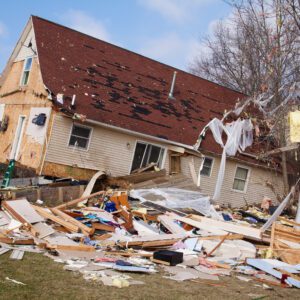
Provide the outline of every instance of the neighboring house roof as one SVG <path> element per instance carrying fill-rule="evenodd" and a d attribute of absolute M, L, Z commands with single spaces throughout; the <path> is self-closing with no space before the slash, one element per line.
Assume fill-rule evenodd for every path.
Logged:
<path fill-rule="evenodd" d="M 214 117 L 221 118 L 225 110 L 229 110 L 233 108 L 238 98 L 244 98 L 243 94 L 188 73 L 103 41 L 38 17 L 32 17 L 42 78 L 45 84 L 53 94 L 63 93 L 67 100 L 65 105 L 70 106 L 72 95 L 76 94 L 76 107 L 74 112 L 86 115 L 88 119 L 187 145 L 194 145 L 203 127 Z M 204 144 L 207 150 L 220 153 L 220 148 L 210 136 Z M 174 91 L 174 100 L 168 98 L 174 71 L 178 71 Z"/>

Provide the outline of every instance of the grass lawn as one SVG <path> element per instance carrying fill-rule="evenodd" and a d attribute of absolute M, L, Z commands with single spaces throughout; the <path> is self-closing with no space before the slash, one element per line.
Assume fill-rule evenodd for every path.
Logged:
<path fill-rule="evenodd" d="M 299 296 L 299 290 L 292 288 L 285 288 L 275 287 L 274 290 L 265 290 L 260 286 L 263 284 L 252 281 L 248 282 L 244 282 L 232 277 L 220 277 L 220 281 L 207 281 L 211 283 L 223 286 L 213 286 L 202 283 L 197 283 L 189 281 L 183 282 L 177 282 L 163 278 L 163 274 L 129 274 L 135 279 L 146 283 L 143 285 L 133 285 L 127 288 L 118 289 L 118 288 L 105 286 L 100 283 L 85 281 L 80 273 L 67 271 L 63 270 L 63 265 L 52 261 L 51 259 L 40 254 L 25 253 L 23 260 L 17 261 L 9 259 L 10 252 L 0 256 L 0 300 L 9 299 L 77 299 L 99 299 L 104 300 L 108 299 L 112 300 L 121 299 L 155 299 L 159 300 L 166 299 L 260 299 L 297 299 Z M 19 285 L 6 280 L 5 277 L 17 280 L 26 284 L 25 286 Z"/>

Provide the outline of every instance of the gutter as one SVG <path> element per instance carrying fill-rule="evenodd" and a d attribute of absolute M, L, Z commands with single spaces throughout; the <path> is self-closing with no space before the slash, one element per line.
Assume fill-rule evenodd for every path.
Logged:
<path fill-rule="evenodd" d="M 175 142 L 150 135 L 143 133 L 126 129 L 100 122 L 89 119 L 86 119 L 86 122 L 92 124 L 100 126 L 106 128 L 113 129 L 113 130 L 128 134 L 142 137 L 166 144 L 170 144 L 175 146 L 184 148 L 198 153 L 200 151 L 194 150 L 196 149 L 192 146 Z"/>
<path fill-rule="evenodd" d="M 192 146 L 191 146 L 184 144 L 160 138 L 146 134 L 126 129 L 100 122 L 89 119 L 86 119 L 86 122 L 91 124 L 98 125 L 98 126 L 110 129 L 131 135 L 138 136 L 156 141 L 167 144 L 169 144 L 187 149 L 197 153 L 200 153 Z"/>

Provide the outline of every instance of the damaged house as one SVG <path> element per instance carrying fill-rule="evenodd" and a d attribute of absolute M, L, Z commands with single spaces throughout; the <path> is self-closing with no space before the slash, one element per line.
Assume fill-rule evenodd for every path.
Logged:
<path fill-rule="evenodd" d="M 200 172 L 200 190 L 211 196 L 214 192 L 221 159 L 222 149 L 215 141 L 212 134 L 208 131 L 198 150 L 194 147 L 201 131 L 213 118 L 221 119 L 226 111 L 232 109 L 243 94 L 111 44 L 38 17 L 31 16 L 13 52 L 1 77 L 0 100 L 0 118 L 1 124 L 0 141 L 0 162 L 32 169 L 36 174 L 58 177 L 72 177 L 78 179 L 89 179 L 97 171 L 101 170 L 114 177 L 127 175 L 151 163 L 156 163 L 159 169 L 165 169 L 168 174 L 182 174 L 196 181 Z M 228 158 L 220 198 L 222 203 L 237 206 L 247 203 L 260 202 L 265 195 L 275 200 L 277 196 L 283 194 L 282 176 L 273 165 L 269 165 L 256 159 L 253 145 L 244 153 L 239 153 L 236 157 Z M 204 167 L 199 172 L 202 161 Z"/>

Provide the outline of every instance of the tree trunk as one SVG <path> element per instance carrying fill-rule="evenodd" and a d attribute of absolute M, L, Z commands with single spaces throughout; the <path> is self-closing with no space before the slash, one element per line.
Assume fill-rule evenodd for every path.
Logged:
<path fill-rule="evenodd" d="M 285 195 L 287 195 L 289 191 L 288 175 L 287 170 L 286 153 L 287 152 L 282 152 L 282 158 L 281 156 L 282 164 L 282 169 L 284 185 L 284 191 Z"/>

